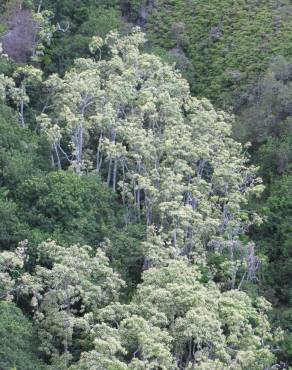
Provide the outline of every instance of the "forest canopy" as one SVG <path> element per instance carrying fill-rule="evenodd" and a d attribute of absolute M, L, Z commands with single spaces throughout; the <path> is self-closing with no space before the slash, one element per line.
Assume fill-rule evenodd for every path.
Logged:
<path fill-rule="evenodd" d="M 289 11 L 287 3 L 219 0 L 215 1 L 113 1 L 30 1 L 8 0 L 1 5 L 0 36 L 2 43 L 0 57 L 0 296 L 0 368 L 6 369 L 187 370 L 245 370 L 288 369 L 292 361 L 291 268 L 291 96 L 292 64 L 289 58 Z"/>

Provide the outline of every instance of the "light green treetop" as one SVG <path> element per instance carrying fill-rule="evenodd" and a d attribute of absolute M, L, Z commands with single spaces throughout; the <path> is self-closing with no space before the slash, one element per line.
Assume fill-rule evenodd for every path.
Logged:
<path fill-rule="evenodd" d="M 61 78 L 56 75 L 51 76 L 45 83 L 50 98 L 49 109 L 38 118 L 41 128 L 50 140 L 56 165 L 60 168 L 69 164 L 77 173 L 94 169 L 115 190 L 119 192 L 124 203 L 129 209 L 132 220 L 141 220 L 158 235 L 166 252 L 162 253 L 161 248 L 153 246 L 153 241 L 145 245 L 145 265 L 160 263 L 163 259 L 180 255 L 194 255 L 204 262 L 204 254 L 207 246 L 230 254 L 232 260 L 236 257 L 231 248 L 239 243 L 238 238 L 254 221 L 254 216 L 242 209 L 251 193 L 259 194 L 262 189 L 261 181 L 256 175 L 256 168 L 248 167 L 248 159 L 243 155 L 241 145 L 230 138 L 232 117 L 221 111 L 216 111 L 208 100 L 191 97 L 188 84 L 174 68 L 164 63 L 157 57 L 140 51 L 146 36 L 135 28 L 130 35 L 122 37 L 113 31 L 103 40 L 94 38 L 91 46 L 94 50 L 102 46 L 110 56 L 107 60 L 79 59 L 75 61 L 75 66 Z"/>
<path fill-rule="evenodd" d="M 151 268 L 143 274 L 143 281 L 130 305 L 111 305 L 99 311 L 99 318 L 104 323 L 97 325 L 94 332 L 96 337 L 94 350 L 83 354 L 80 363 L 81 369 L 90 369 L 89 365 L 97 364 L 99 359 L 112 365 L 119 363 L 121 368 L 136 369 L 216 369 L 251 369 L 264 370 L 273 364 L 275 360 L 271 346 L 274 339 L 267 317 L 267 313 L 270 309 L 270 304 L 262 298 L 253 303 L 246 293 L 236 290 L 221 293 L 217 286 L 213 283 L 204 284 L 200 282 L 201 276 L 197 268 L 188 264 L 185 259 L 172 261 L 167 267 Z"/>

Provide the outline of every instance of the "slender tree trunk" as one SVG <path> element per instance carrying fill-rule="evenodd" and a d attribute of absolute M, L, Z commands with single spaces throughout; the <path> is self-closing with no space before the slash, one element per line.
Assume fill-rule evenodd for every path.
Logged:
<path fill-rule="evenodd" d="M 79 127 L 78 144 L 78 162 L 80 166 L 81 166 L 83 154 L 83 125 L 81 124 L 80 123 Z"/>
<path fill-rule="evenodd" d="M 237 267 L 235 268 L 234 269 L 232 273 L 231 284 L 233 290 L 235 288 L 236 278 L 238 268 Z M 234 259 L 234 252 L 233 245 L 231 245 L 230 250 L 230 259 L 233 263 Z"/>
<path fill-rule="evenodd" d="M 113 190 L 115 193 L 116 189 L 116 185 L 117 173 L 117 161 L 118 161 L 116 157 L 114 161 L 113 177 Z"/>
<path fill-rule="evenodd" d="M 173 234 L 173 244 L 174 248 L 176 248 L 177 242 L 177 224 L 176 224 Z"/>
<path fill-rule="evenodd" d="M 200 160 L 198 168 L 198 177 L 202 177 L 206 163 L 206 160 Z"/>
<path fill-rule="evenodd" d="M 188 355 L 186 361 L 186 367 L 188 367 L 188 365 L 192 357 L 192 347 L 193 347 L 192 345 L 193 339 L 190 339 L 188 345 L 189 349 L 188 347 Z"/>
<path fill-rule="evenodd" d="M 57 161 L 57 166 L 58 170 L 61 170 L 62 169 L 61 164 L 61 163 L 58 150 L 56 143 L 54 143 L 53 146 L 54 146 L 54 150 L 56 155 Z"/>
<path fill-rule="evenodd" d="M 123 206 L 125 206 L 125 196 L 124 192 L 125 176 L 125 165 L 123 160 L 122 162 L 122 169 L 123 181 L 122 192 L 122 196 Z"/>
<path fill-rule="evenodd" d="M 146 214 L 146 218 L 147 226 L 151 225 L 152 221 L 152 209 L 151 202 L 148 196 L 145 193 L 145 202 Z"/>
<path fill-rule="evenodd" d="M 137 202 L 136 200 L 138 214 L 138 218 L 140 221 L 140 216 L 141 200 L 141 190 L 139 185 L 139 181 L 137 181 L 137 186 L 138 188 L 136 192 L 136 196 Z M 141 170 L 141 165 L 139 161 L 137 164 L 137 171 L 140 176 Z"/>
<path fill-rule="evenodd" d="M 24 101 L 22 97 L 19 105 L 19 122 L 21 127 L 23 128 L 25 127 L 24 112 Z"/>
<path fill-rule="evenodd" d="M 107 185 L 109 188 L 111 179 L 112 167 L 112 157 L 110 157 L 109 165 L 108 170 L 107 181 Z"/>
<path fill-rule="evenodd" d="M 75 158 L 77 166 L 76 167 L 76 172 L 79 173 L 81 172 L 82 163 L 83 151 L 83 126 L 81 122 L 74 133 L 72 140 L 74 144 L 76 153 Z"/>
<path fill-rule="evenodd" d="M 56 164 L 55 163 L 53 152 L 52 150 L 51 152 L 51 163 L 53 168 L 55 168 Z"/>
<path fill-rule="evenodd" d="M 140 219 L 140 215 L 141 199 L 141 191 L 139 187 L 139 186 L 138 184 L 137 197 L 137 204 L 138 216 L 139 221 Z"/>
<path fill-rule="evenodd" d="M 68 287 L 67 282 L 65 286 L 66 302 L 66 314 L 67 314 L 65 326 L 65 334 L 64 349 L 64 353 L 67 355 L 69 352 L 69 343 L 68 345 L 69 340 L 68 335 L 68 331 L 70 327 L 69 317 L 70 315 L 70 301 L 68 293 Z M 65 364 L 67 367 L 67 357 L 65 357 Z"/>
<path fill-rule="evenodd" d="M 42 4 L 43 0 L 40 0 L 38 6 L 37 13 L 40 13 L 41 12 Z"/>
<path fill-rule="evenodd" d="M 107 180 L 107 186 L 110 186 L 110 184 L 112 176 L 112 163 L 113 161 L 112 156 L 110 156 L 110 160 L 109 164 Z M 113 127 L 111 130 L 111 141 L 114 145 L 115 143 L 116 133 Z"/>
<path fill-rule="evenodd" d="M 101 145 L 103 137 L 102 132 L 99 139 L 98 149 L 97 147 L 96 163 L 96 169 L 98 175 L 102 164 L 102 158 L 101 149 Z"/>
<path fill-rule="evenodd" d="M 100 171 L 102 165 L 103 159 L 102 155 L 99 154 L 99 159 L 97 163 L 97 168 L 96 169 L 98 175 Z"/>

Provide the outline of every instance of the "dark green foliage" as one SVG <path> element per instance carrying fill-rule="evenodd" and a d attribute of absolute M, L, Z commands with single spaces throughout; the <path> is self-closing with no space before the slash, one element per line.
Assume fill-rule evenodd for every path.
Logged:
<path fill-rule="evenodd" d="M 1 219 L 0 232 L 0 249 L 9 249 L 15 247 L 20 240 L 28 237 L 28 229 L 25 219 L 21 213 L 18 202 L 23 182 L 31 176 L 43 173 L 51 167 L 48 161 L 49 150 L 45 141 L 41 139 L 33 132 L 27 129 L 21 129 L 18 125 L 15 115 L 9 107 L 0 104 L 0 215 Z M 16 187 L 19 186 L 19 193 Z"/>
<path fill-rule="evenodd" d="M 36 338 L 34 334 L 33 328 L 31 323 L 13 303 L 1 301 L 0 304 L 0 369 L 7 370 L 15 369 L 18 370 L 40 370 L 45 368 L 38 358 L 35 352 L 36 344 Z"/>
<path fill-rule="evenodd" d="M 112 30 L 116 30 L 120 29 L 121 25 L 121 14 L 119 10 L 115 8 L 108 8 L 110 9 L 104 8 L 93 8 L 89 12 L 87 20 L 81 25 L 80 30 L 83 35 L 90 36 L 98 35 L 103 38 Z"/>
<path fill-rule="evenodd" d="M 6 195 L 7 191 L 1 191 L 0 187 L 0 217 L 1 221 L 0 226 L 0 249 L 9 249 L 16 246 L 19 241 L 24 239 L 27 233 L 27 225 L 20 221 L 18 208 L 17 204 L 10 199 Z"/>
<path fill-rule="evenodd" d="M 0 61 L 0 74 L 2 74 L 2 73 L 8 76 L 11 76 L 15 68 L 15 65 L 11 59 L 1 58 Z M 1 23 L 0 25 L 1 27 Z M 1 35 L 1 31 L 0 33 Z"/>
<path fill-rule="evenodd" d="M 143 240 L 145 240 L 146 235 L 145 225 L 133 224 L 127 226 L 110 236 L 111 243 L 107 249 L 107 254 L 113 263 L 113 265 L 121 274 L 123 278 L 127 283 L 128 292 L 131 293 L 133 289 L 140 281 L 144 258 Z"/>
<path fill-rule="evenodd" d="M 257 230 L 252 235 L 257 241 L 259 252 L 264 258 L 261 269 L 261 277 L 260 290 L 274 305 L 274 321 L 276 326 L 280 325 L 285 331 L 284 337 L 280 347 L 280 351 L 278 357 L 286 363 L 291 363 L 292 359 L 292 338 L 291 334 L 292 322 L 291 311 L 292 313 L 292 288 L 291 284 L 292 274 L 292 178 L 291 174 L 285 174 L 279 178 L 273 177 L 272 172 L 268 172 L 269 178 L 273 180 L 273 184 L 268 188 L 266 199 L 262 200 L 259 211 L 265 218 L 264 224 Z M 267 148 L 263 147 L 263 151 L 271 155 L 271 168 L 277 168 L 275 160 L 278 157 L 273 154 L 281 154 L 281 144 L 279 148 L 279 153 L 275 150 L 269 151 L 272 146 L 268 141 Z M 268 163 L 263 160 L 263 164 Z"/>
<path fill-rule="evenodd" d="M 277 57 L 270 65 L 267 71 L 262 78 L 262 79 L 252 85 L 245 93 L 242 102 L 239 103 L 238 112 L 239 116 L 234 129 L 235 136 L 242 142 L 250 141 L 256 146 L 263 144 L 271 137 L 279 136 L 284 133 L 286 135 L 292 132 L 292 107 L 291 103 L 292 91 L 292 64 L 282 57 Z"/>
<path fill-rule="evenodd" d="M 267 198 L 262 208 L 262 212 L 267 219 L 258 236 L 259 242 L 268 258 L 268 266 L 265 275 L 265 283 L 271 290 L 272 298 L 279 300 L 281 304 L 292 304 L 292 291 L 291 287 L 292 271 L 292 182 L 292 175 L 285 175 L 280 179 L 275 181 L 271 187 Z"/>
<path fill-rule="evenodd" d="M 52 239 L 63 245 L 86 244 L 97 247 L 103 242 L 104 238 L 108 238 L 112 241 L 106 251 L 114 266 L 128 282 L 128 292 L 132 290 L 140 280 L 143 261 L 143 250 L 141 242 L 145 237 L 145 228 L 141 225 L 134 225 L 124 226 L 123 215 L 124 211 L 118 202 L 116 196 L 95 174 L 80 176 L 70 171 L 53 171 L 44 176 L 31 177 L 19 186 L 18 191 L 19 217 L 22 222 L 26 223 L 28 231 L 26 237 L 33 248 L 46 239 Z"/>
<path fill-rule="evenodd" d="M 270 137 L 265 144 L 260 147 L 256 155 L 255 155 L 257 163 L 261 164 L 261 174 L 267 181 L 271 181 L 276 177 L 284 174 L 291 170 L 292 158 L 292 133 L 287 133 L 289 134 L 284 134 L 280 137 Z"/>
<path fill-rule="evenodd" d="M 48 160 L 49 156 L 49 148 L 46 142 L 29 129 L 21 129 L 17 122 L 16 114 L 8 107 L 0 104 L 0 186 L 4 186 L 8 188 L 14 196 L 18 196 L 15 193 L 17 183 L 21 183 L 31 176 L 46 171 L 50 168 L 50 164 Z"/>
<path fill-rule="evenodd" d="M 291 345 L 292 341 L 291 334 L 292 321 L 288 314 L 291 310 L 292 300 L 291 280 L 292 262 L 292 212 L 292 179 L 291 174 L 292 152 L 291 98 L 292 94 L 292 64 L 283 57 L 276 57 L 262 78 L 247 89 L 239 105 L 237 121 L 233 131 L 239 140 L 252 142 L 252 158 L 255 163 L 260 166 L 260 174 L 263 178 L 267 187 L 264 197 L 259 204 L 253 204 L 264 218 L 264 224 L 251 235 L 257 242 L 258 252 L 263 258 L 261 270 L 261 279 L 260 290 L 275 306 L 275 325 L 280 324 L 286 331 L 278 357 L 289 364 L 292 357 Z"/>
<path fill-rule="evenodd" d="M 22 216 L 26 221 L 32 230 L 41 232 L 43 239 L 50 238 L 67 245 L 78 243 L 96 246 L 109 233 L 111 228 L 115 225 L 115 214 L 118 208 L 114 195 L 96 176 L 79 176 L 72 172 L 61 172 L 52 172 L 44 176 L 32 177 L 21 184 L 18 191 L 20 201 L 22 205 Z"/>
<path fill-rule="evenodd" d="M 245 92 L 247 84 L 255 79 L 266 70 L 271 58 L 275 55 L 287 56 L 291 54 L 292 37 L 291 26 L 291 14 L 289 10 L 289 1 L 276 2 L 272 0 L 266 1 L 234 0 L 158 0 L 148 18 L 147 30 L 150 38 L 154 43 L 168 49 L 179 48 L 183 50 L 191 61 L 194 71 L 192 90 L 197 94 L 209 97 L 214 102 L 222 106 L 227 107 L 235 102 Z"/>
<path fill-rule="evenodd" d="M 281 306 L 276 309 L 274 313 L 274 318 L 273 318 L 276 324 L 277 325 L 281 326 L 285 331 L 285 333 L 282 341 L 280 347 L 280 352 L 278 357 L 283 361 L 291 365 L 292 361 L 292 334 L 291 330 L 292 324 L 292 310 L 291 305 L 289 306 Z"/>
<path fill-rule="evenodd" d="M 259 213 L 264 217 L 264 224 L 258 229 L 252 233 L 251 237 L 257 241 L 258 252 L 263 258 L 261 270 L 261 281 L 260 288 L 262 294 L 272 301 L 275 307 L 276 322 L 286 329 L 285 339 L 282 344 L 280 358 L 287 362 L 291 361 L 291 320 L 286 313 L 291 310 L 292 298 L 291 282 L 292 260 L 292 230 L 291 226 L 292 222 L 292 179 L 291 175 L 292 151 L 291 99 L 292 93 L 292 67 L 291 62 L 280 56 L 273 60 L 268 69 L 261 79 L 250 86 L 242 96 L 243 100 L 239 102 L 238 111 L 238 116 L 234 130 L 235 136 L 243 142 L 248 140 L 252 142 L 252 159 L 254 163 L 260 166 L 260 173 L 267 187 L 265 194 L 260 203 L 253 203 L 252 206 L 258 208 Z"/>
<path fill-rule="evenodd" d="M 121 9 L 118 2 L 105 0 L 103 1 L 83 0 L 76 4 L 70 0 L 66 1 L 55 1 L 44 2 L 44 8 L 52 10 L 55 15 L 53 22 L 58 23 L 65 29 L 69 28 L 66 32 L 58 31 L 55 34 L 51 46 L 47 49 L 42 62 L 42 66 L 46 73 L 58 72 L 62 74 L 72 65 L 75 58 L 89 56 L 90 54 L 88 46 L 92 36 L 98 35 L 104 38 L 108 32 L 115 29 L 118 30 L 125 28 L 125 23 L 122 19 Z"/>

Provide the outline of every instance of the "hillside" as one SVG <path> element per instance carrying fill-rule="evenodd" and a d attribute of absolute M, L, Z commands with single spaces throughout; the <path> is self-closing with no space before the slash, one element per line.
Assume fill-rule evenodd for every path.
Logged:
<path fill-rule="evenodd" d="M 6 370 L 127 370 L 245 370 L 290 369 L 292 362 L 292 207 L 292 6 L 288 0 L 64 0 L 5 0 L 0 5 L 0 216 L 0 368 Z"/>

